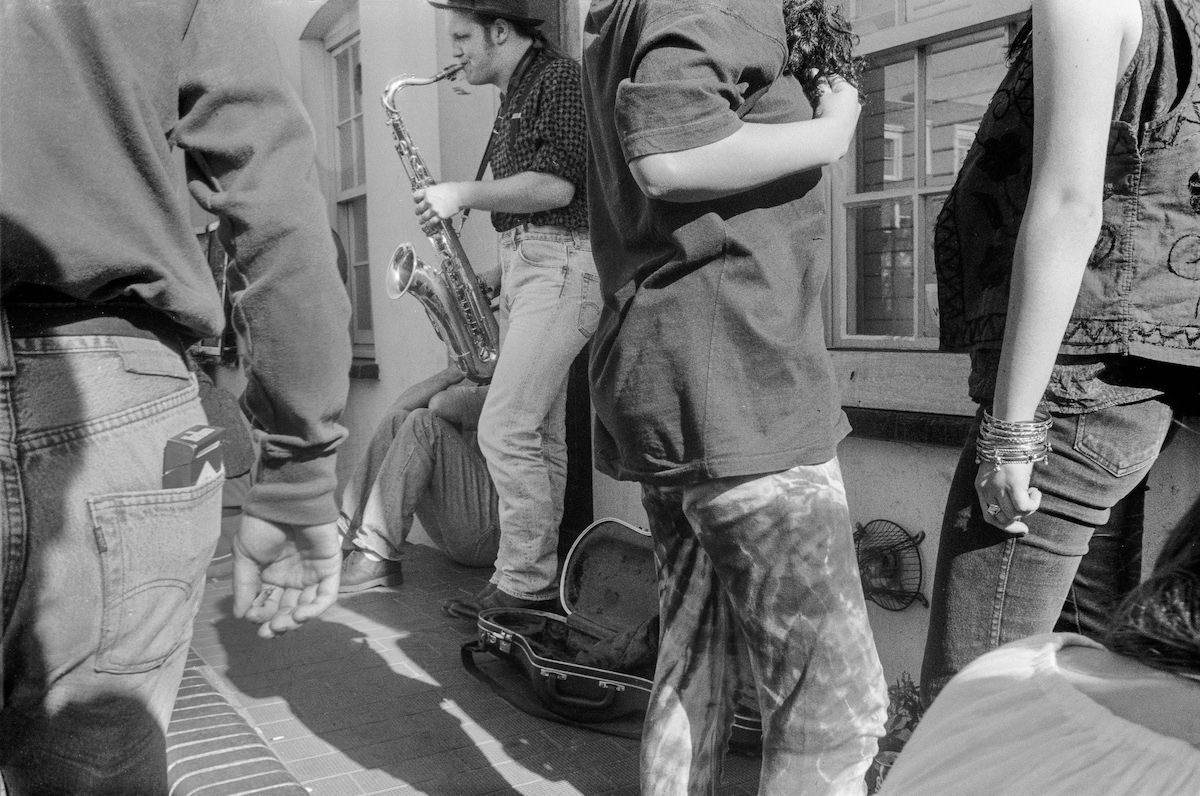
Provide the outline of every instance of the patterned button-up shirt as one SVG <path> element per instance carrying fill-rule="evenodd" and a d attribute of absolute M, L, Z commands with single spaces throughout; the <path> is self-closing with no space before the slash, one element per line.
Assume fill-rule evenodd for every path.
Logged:
<path fill-rule="evenodd" d="M 509 95 L 498 116 L 491 165 L 494 178 L 501 179 L 525 171 L 548 173 L 570 181 L 576 188 L 571 202 L 567 206 L 531 213 L 514 213 L 492 212 L 491 219 L 496 231 L 501 232 L 525 223 L 585 230 L 589 226 L 585 182 L 587 150 L 587 132 L 580 87 L 580 67 L 575 61 L 539 50 L 516 85 L 509 85 Z"/>

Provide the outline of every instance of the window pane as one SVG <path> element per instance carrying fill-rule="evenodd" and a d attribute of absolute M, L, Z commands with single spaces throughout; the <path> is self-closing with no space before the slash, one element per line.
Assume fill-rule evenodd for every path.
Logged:
<path fill-rule="evenodd" d="M 354 312 L 355 331 L 371 331 L 373 327 L 369 268 L 367 264 L 353 266 L 355 303 Z"/>
<path fill-rule="evenodd" d="M 860 335 L 912 336 L 914 332 L 914 278 L 912 214 L 912 201 L 906 198 L 848 209 L 847 225 L 848 260 L 853 276 L 852 313 L 848 333 Z"/>
<path fill-rule="evenodd" d="M 373 319 L 370 300 L 372 291 L 368 255 L 366 215 L 366 197 L 360 197 L 338 204 L 338 232 L 346 249 L 350 273 L 350 293 L 353 311 L 352 328 L 355 333 L 354 343 L 371 343 L 370 333 L 373 328 Z"/>
<path fill-rule="evenodd" d="M 354 169 L 355 162 L 354 153 L 354 126 L 349 122 L 338 127 L 338 142 L 339 188 L 344 191 L 356 185 Z"/>
<path fill-rule="evenodd" d="M 361 185 L 366 182 L 365 175 L 365 157 L 364 146 L 363 117 L 360 115 L 353 120 L 352 125 L 354 137 L 355 161 L 354 177 L 355 185 Z"/>
<path fill-rule="evenodd" d="M 951 185 L 973 140 L 979 121 L 1006 71 L 1005 56 L 1007 37 L 1004 31 L 996 29 L 967 38 L 961 38 L 930 47 L 927 63 L 926 117 L 929 140 L 927 146 L 929 158 L 926 168 L 929 185 Z"/>
<path fill-rule="evenodd" d="M 335 61 L 337 101 L 337 117 L 339 121 L 345 119 L 351 115 L 351 68 L 349 51 L 344 50 L 335 56 Z"/>
<path fill-rule="evenodd" d="M 896 24 L 896 0 L 854 0 L 851 22 L 856 33 L 860 35 L 892 27 Z"/>
<path fill-rule="evenodd" d="M 359 45 L 356 43 L 349 48 L 350 57 L 352 112 L 359 115 L 362 111 L 362 94 L 363 90 L 362 81 L 362 68 L 359 56 Z"/>
<path fill-rule="evenodd" d="M 938 215 L 947 197 L 946 193 L 922 197 L 922 210 L 923 250 L 919 265 L 923 295 L 918 297 L 921 316 L 920 336 L 937 339 L 939 333 L 939 325 L 937 283 L 934 255 L 934 227 Z"/>
<path fill-rule="evenodd" d="M 366 204 L 366 197 L 361 197 L 350 204 L 351 209 L 352 237 L 352 260 L 357 263 L 365 263 L 368 259 L 367 219 Z"/>
<path fill-rule="evenodd" d="M 876 66 L 866 71 L 863 78 L 863 94 L 866 102 L 858 127 L 856 158 L 856 191 L 863 192 L 899 187 L 912 181 L 914 174 L 915 134 L 914 109 L 915 71 L 913 57 L 908 57 L 898 62 Z"/>

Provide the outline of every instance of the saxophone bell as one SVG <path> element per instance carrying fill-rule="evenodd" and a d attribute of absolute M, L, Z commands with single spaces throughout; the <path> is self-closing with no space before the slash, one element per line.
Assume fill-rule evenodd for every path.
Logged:
<path fill-rule="evenodd" d="M 489 383 L 500 350 L 498 325 L 456 232 L 448 221 L 442 220 L 422 226 L 437 259 L 429 265 L 417 258 L 410 243 L 401 244 L 393 254 L 386 278 L 385 289 L 392 300 L 410 294 L 422 304 L 438 336 L 448 348 L 450 357 L 467 378 L 479 384 Z M 430 78 L 400 77 L 388 84 L 381 99 L 397 150 L 414 190 L 426 188 L 436 183 L 411 139 L 396 106 L 396 94 L 407 85 L 426 85 L 456 75 L 463 68 L 461 64 L 453 64 Z"/>
<path fill-rule="evenodd" d="M 386 293 L 390 299 L 398 299 L 407 293 L 410 289 L 413 275 L 416 264 L 420 262 L 416 256 L 413 247 L 410 243 L 403 243 L 394 250 L 385 280 L 385 287 Z"/>

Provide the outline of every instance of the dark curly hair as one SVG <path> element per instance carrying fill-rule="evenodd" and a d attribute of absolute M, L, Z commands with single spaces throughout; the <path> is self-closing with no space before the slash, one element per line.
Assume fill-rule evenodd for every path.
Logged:
<path fill-rule="evenodd" d="M 797 77 L 809 98 L 816 98 L 821 78 L 838 75 L 858 87 L 865 60 L 853 54 L 852 49 L 858 39 L 834 0 L 783 0 L 783 14 L 789 52 L 787 71 Z"/>
<path fill-rule="evenodd" d="M 1145 665 L 1200 680 L 1200 502 L 1170 534 L 1157 559 L 1153 573 L 1124 599 L 1111 620 L 1105 641 L 1110 650 L 1136 659 Z"/>

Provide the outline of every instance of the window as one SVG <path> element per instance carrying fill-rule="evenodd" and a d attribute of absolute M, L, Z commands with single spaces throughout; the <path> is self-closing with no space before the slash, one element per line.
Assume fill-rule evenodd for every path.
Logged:
<path fill-rule="evenodd" d="M 346 255 L 348 288 L 352 306 L 351 333 L 355 356 L 372 356 L 374 343 L 367 233 L 367 207 L 364 135 L 362 70 L 359 39 L 356 35 L 329 51 L 332 63 L 334 94 L 334 120 L 336 140 L 335 171 L 337 176 L 336 215 L 336 232 Z"/>
<path fill-rule="evenodd" d="M 885 181 L 898 181 L 904 179 L 903 158 L 904 130 L 898 125 L 885 124 L 882 138 L 883 151 L 882 176 Z"/>
<path fill-rule="evenodd" d="M 833 346 L 914 349 L 936 349 L 938 325 L 932 243 L 934 222 L 969 148 L 980 119 L 1005 72 L 1005 53 L 1011 31 L 1004 25 L 871 57 L 861 88 L 865 101 L 855 145 L 848 159 L 839 212 L 835 218 L 835 240 L 844 240 L 845 268 L 835 269 Z M 895 8 L 896 3 L 858 1 L 855 9 L 861 14 L 872 8 Z M 934 9 L 938 1 L 910 2 L 904 4 L 910 13 L 917 8 Z"/>
<path fill-rule="evenodd" d="M 842 0 L 841 4 L 859 35 L 864 35 L 923 21 L 946 17 L 961 13 L 973 4 L 971 0 Z M 1025 0 L 1025 9 L 1030 4 Z"/>

